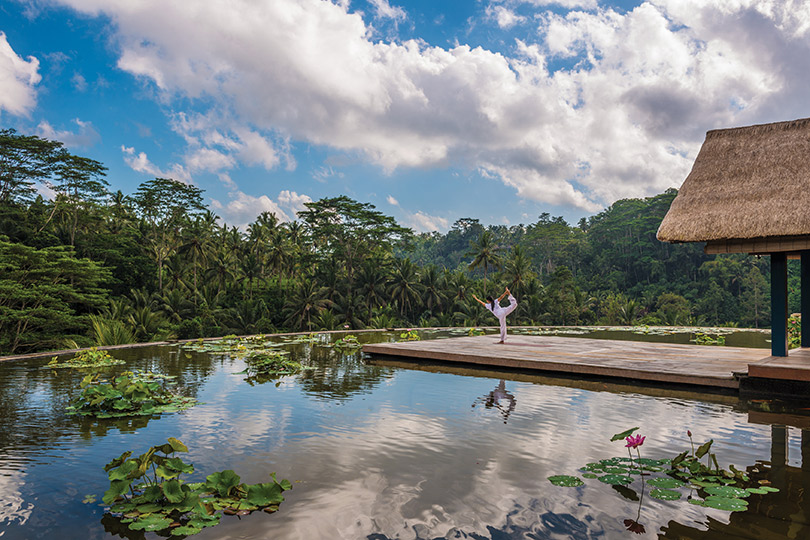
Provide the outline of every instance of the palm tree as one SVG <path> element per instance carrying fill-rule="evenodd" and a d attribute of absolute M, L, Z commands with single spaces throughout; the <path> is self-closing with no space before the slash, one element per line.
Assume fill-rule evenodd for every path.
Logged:
<path fill-rule="evenodd" d="M 405 317 L 406 312 L 409 312 L 413 304 L 417 303 L 424 287 L 419 283 L 419 279 L 416 266 L 407 259 L 399 259 L 395 261 L 393 274 L 390 283 L 390 296 L 399 305 L 401 317 Z"/>
<path fill-rule="evenodd" d="M 358 276 L 359 294 L 365 301 L 368 315 L 366 320 L 370 320 L 372 316 L 372 311 L 374 307 L 382 305 L 387 299 L 386 291 L 387 279 L 381 262 L 377 260 L 368 260 L 363 266 Z"/>
<path fill-rule="evenodd" d="M 505 262 L 503 276 L 508 283 L 511 290 L 521 295 L 526 285 L 535 275 L 530 268 L 532 267 L 530 259 L 526 256 L 525 252 L 521 246 L 515 246 L 512 250 L 509 257 Z"/>
<path fill-rule="evenodd" d="M 304 279 L 295 288 L 285 304 L 285 312 L 287 316 L 285 323 L 294 329 L 299 329 L 304 327 L 308 330 L 312 330 L 312 317 L 317 315 L 320 311 L 328 307 L 330 304 L 329 300 L 325 298 L 325 293 L 324 288 L 317 285 L 314 280 L 308 279 Z"/>
<path fill-rule="evenodd" d="M 444 299 L 444 295 L 441 286 L 438 270 L 435 265 L 428 265 L 422 269 L 421 282 L 424 291 L 422 296 L 424 305 L 429 313 L 432 314 L 436 308 L 440 307 Z"/>
<path fill-rule="evenodd" d="M 185 227 L 183 229 L 181 235 L 181 242 L 178 250 L 180 254 L 190 256 L 192 260 L 193 286 L 193 293 L 198 290 L 197 274 L 201 263 L 205 263 L 209 253 L 210 233 L 211 229 L 207 225 L 204 217 L 198 216 Z"/>
<path fill-rule="evenodd" d="M 484 281 L 486 286 L 488 270 L 490 267 L 499 268 L 501 264 L 500 258 L 498 252 L 500 248 L 496 245 L 494 236 L 490 230 L 485 230 L 476 241 L 470 241 L 470 251 L 466 254 L 473 257 L 472 262 L 468 265 L 468 269 L 472 271 L 479 267 L 483 267 L 484 271 Z"/>

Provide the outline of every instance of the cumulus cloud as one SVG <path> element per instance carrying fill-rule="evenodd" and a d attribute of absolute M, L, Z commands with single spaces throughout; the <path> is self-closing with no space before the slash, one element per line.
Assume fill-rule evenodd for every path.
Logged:
<path fill-rule="evenodd" d="M 100 136 L 90 121 L 85 122 L 77 118 L 72 121 L 77 127 L 77 131 L 63 130 L 57 130 L 47 121 L 41 121 L 37 127 L 37 134 L 41 137 L 62 142 L 66 146 L 70 148 L 87 148 L 92 146 L 100 140 Z"/>
<path fill-rule="evenodd" d="M 281 191 L 275 201 L 266 195 L 254 196 L 245 193 L 237 189 L 229 193 L 229 200 L 224 203 L 218 200 L 213 200 L 212 207 L 221 213 L 224 221 L 243 229 L 259 215 L 264 212 L 274 213 L 281 222 L 289 221 L 297 216 L 298 212 L 306 209 L 303 203 L 312 202 L 311 198 L 304 194 L 299 194 L 293 191 L 285 190 Z"/>
<path fill-rule="evenodd" d="M 418 211 L 408 215 L 404 220 L 405 224 L 418 232 L 447 231 L 449 227 L 449 222 L 447 219 L 437 216 L 432 216 L 422 211 Z"/>
<path fill-rule="evenodd" d="M 191 158 L 199 146 L 232 158 L 273 168 L 284 141 L 304 141 L 364 157 L 389 172 L 402 167 L 462 166 L 482 169 L 526 198 L 592 210 L 622 197 L 650 195 L 684 180 L 707 129 L 806 116 L 806 90 L 810 77 L 810 17 L 806 3 L 795 0 L 650 0 L 625 13 L 597 7 L 595 0 L 515 1 L 491 4 L 513 13 L 516 6 L 537 22 L 537 34 L 517 43 L 511 56 L 462 44 L 448 48 L 427 45 L 424 41 L 376 41 L 361 12 L 350 12 L 349 3 L 318 0 L 278 0 L 257 5 L 247 0 L 216 4 L 146 0 L 136 3 L 112 3 L 99 0 L 60 0 L 86 14 L 110 16 L 120 52 L 118 67 L 155 85 L 165 100 L 209 106 L 200 127 L 187 132 Z M 266 147 L 241 132 L 241 128 L 266 139 Z M 393 6 L 381 0 L 374 4 L 380 13 Z M 546 9 L 551 4 L 571 10 L 561 14 Z"/>
<path fill-rule="evenodd" d="M 488 6 L 486 10 L 486 14 L 495 21 L 500 28 L 504 29 L 508 29 L 515 25 L 526 21 L 526 17 L 519 15 L 514 11 L 503 6 Z"/>
<path fill-rule="evenodd" d="M 374 8 L 375 15 L 377 18 L 392 19 L 396 21 L 402 21 L 407 18 L 407 14 L 401 7 L 395 6 L 391 6 L 388 0 L 368 0 Z"/>
<path fill-rule="evenodd" d="M 42 80 L 39 71 L 39 60 L 31 56 L 26 60 L 17 55 L 9 43 L 5 33 L 0 31 L 0 112 L 5 111 L 14 115 L 27 115 L 34 107 L 36 103 L 36 97 L 35 86 Z"/>
<path fill-rule="evenodd" d="M 387 198 L 388 205 L 389 204 L 393 206 L 399 206 L 399 203 L 397 199 L 390 195 L 388 195 Z"/>
<path fill-rule="evenodd" d="M 149 160 L 145 152 L 136 152 L 133 147 L 122 146 L 121 149 L 124 156 L 124 160 L 127 165 L 135 171 L 159 178 L 168 178 L 186 183 L 191 183 L 191 175 L 185 167 L 176 163 L 171 165 L 170 169 L 166 170 L 161 169 Z"/>

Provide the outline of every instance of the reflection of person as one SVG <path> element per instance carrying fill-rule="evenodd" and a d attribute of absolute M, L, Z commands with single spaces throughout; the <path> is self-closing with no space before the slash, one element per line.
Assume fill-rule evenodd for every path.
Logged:
<path fill-rule="evenodd" d="M 516 406 L 516 397 L 505 389 L 505 381 L 500 379 L 498 386 L 492 391 L 485 396 L 479 398 L 472 404 L 473 409 L 479 401 L 483 403 L 486 409 L 494 408 L 498 409 L 504 417 L 504 423 L 507 423 L 508 417 Z M 508 401 L 508 404 L 504 403 Z"/>
<path fill-rule="evenodd" d="M 486 303 L 479 299 L 473 294 L 473 298 L 493 313 L 498 318 L 500 326 L 500 340 L 498 343 L 505 343 L 506 333 L 506 316 L 510 314 L 517 306 L 517 302 L 516 300 L 507 287 L 502 295 L 496 300 L 489 296 L 487 296 L 487 302 Z M 510 304 L 508 307 L 504 308 L 500 306 L 500 302 L 507 294 Z"/>

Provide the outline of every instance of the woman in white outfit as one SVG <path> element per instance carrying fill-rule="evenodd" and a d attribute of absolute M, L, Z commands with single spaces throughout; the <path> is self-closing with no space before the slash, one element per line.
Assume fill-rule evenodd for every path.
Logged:
<path fill-rule="evenodd" d="M 493 313 L 498 318 L 500 325 L 500 340 L 498 343 L 505 343 L 506 333 L 506 316 L 512 312 L 517 306 L 517 302 L 507 287 L 504 293 L 496 300 L 489 296 L 487 298 L 488 302 L 484 302 L 473 295 L 473 298 Z M 500 307 L 500 300 L 508 295 L 510 305 L 507 307 Z"/>

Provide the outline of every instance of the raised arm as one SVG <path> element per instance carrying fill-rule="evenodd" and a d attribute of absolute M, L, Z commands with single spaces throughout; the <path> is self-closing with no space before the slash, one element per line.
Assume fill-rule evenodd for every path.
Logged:
<path fill-rule="evenodd" d="M 483 306 L 486 307 L 487 304 L 486 303 L 482 301 L 473 294 L 472 293 L 472 297 L 477 301 Z"/>

